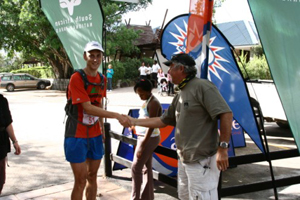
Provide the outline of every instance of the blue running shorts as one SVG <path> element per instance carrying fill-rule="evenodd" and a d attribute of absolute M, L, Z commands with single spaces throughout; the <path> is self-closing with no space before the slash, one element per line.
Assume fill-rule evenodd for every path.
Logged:
<path fill-rule="evenodd" d="M 104 151 L 102 139 L 102 135 L 96 137 L 87 139 L 88 138 L 73 138 L 71 137 L 65 138 L 64 145 L 65 156 L 67 161 L 71 163 L 80 163 L 85 162 L 87 158 L 88 158 L 95 160 L 101 160 L 104 154 Z"/>

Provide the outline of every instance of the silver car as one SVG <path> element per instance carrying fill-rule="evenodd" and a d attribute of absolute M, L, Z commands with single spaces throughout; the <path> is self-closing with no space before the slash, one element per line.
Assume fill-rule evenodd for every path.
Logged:
<path fill-rule="evenodd" d="M 14 91 L 15 88 L 29 88 L 46 89 L 46 87 L 51 85 L 51 83 L 49 80 L 41 79 L 35 77 L 29 74 L 23 73 L 18 73 L 16 74 L 6 74 L 1 77 L 0 83 L 0 87 L 2 88 L 6 88 L 6 90 L 10 92 Z"/>

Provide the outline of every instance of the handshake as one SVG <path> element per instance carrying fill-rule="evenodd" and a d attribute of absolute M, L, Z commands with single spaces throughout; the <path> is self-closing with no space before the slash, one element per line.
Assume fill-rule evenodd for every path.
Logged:
<path fill-rule="evenodd" d="M 119 114 L 117 118 L 116 116 L 116 118 L 122 126 L 127 127 L 131 127 L 135 125 L 135 123 L 136 119 L 131 117 L 127 115 L 121 114 L 123 115 Z"/>

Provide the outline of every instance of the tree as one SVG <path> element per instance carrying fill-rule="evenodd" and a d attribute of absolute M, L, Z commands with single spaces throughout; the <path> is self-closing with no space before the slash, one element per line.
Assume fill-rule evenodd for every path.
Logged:
<path fill-rule="evenodd" d="M 52 66 L 53 70 L 58 76 L 57 78 L 68 78 L 73 70 L 72 69 L 70 61 L 57 35 L 39 7 L 39 0 L 0 0 L 0 34 L 1 38 L 0 43 L 0 47 L 4 49 L 8 52 L 8 56 L 13 56 L 15 52 L 21 52 L 25 59 L 28 58 L 34 57 Z M 107 55 L 113 55 L 118 49 L 122 49 L 126 53 L 137 50 L 133 45 L 133 41 L 138 35 L 132 30 L 125 29 L 125 25 L 121 25 L 121 15 L 127 12 L 138 10 L 147 6 L 153 0 L 141 0 L 139 4 L 133 4 L 121 2 L 116 2 L 109 0 L 100 0 L 104 12 L 107 41 Z"/>

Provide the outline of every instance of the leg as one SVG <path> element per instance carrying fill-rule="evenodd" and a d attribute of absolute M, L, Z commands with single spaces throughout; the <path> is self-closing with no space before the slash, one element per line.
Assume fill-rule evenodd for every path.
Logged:
<path fill-rule="evenodd" d="M 0 160 L 0 196 L 1 194 L 2 190 L 5 183 L 6 175 L 6 157 Z"/>
<path fill-rule="evenodd" d="M 218 199 L 217 186 L 218 188 L 219 175 L 220 173 L 216 165 L 216 155 L 212 156 L 205 159 L 194 163 L 183 164 L 185 165 L 186 173 L 188 178 L 188 182 L 190 186 L 189 191 L 189 199 L 191 200 L 198 199 L 205 200 Z"/>
<path fill-rule="evenodd" d="M 152 157 L 153 152 L 159 143 L 160 141 L 160 136 L 156 137 L 152 137 L 150 138 L 148 143 L 145 148 L 145 151 L 143 152 L 143 156 L 148 157 L 148 160 L 146 161 L 145 166 L 143 169 L 143 184 L 144 186 L 141 193 L 142 193 L 141 198 L 143 200 L 153 200 L 154 198 L 154 185 L 153 180 L 152 161 Z"/>
<path fill-rule="evenodd" d="M 81 163 L 71 163 L 70 162 L 71 166 L 74 176 L 74 186 L 71 195 L 71 199 L 74 200 L 82 200 L 84 188 L 85 188 L 87 175 L 87 167 L 85 162 Z"/>
<path fill-rule="evenodd" d="M 87 166 L 85 162 L 86 161 L 87 145 L 87 140 L 83 138 L 65 138 L 64 147 L 66 159 L 70 163 L 74 176 L 74 186 L 71 195 L 71 199 L 74 200 L 82 200 L 84 188 L 85 188 L 87 175 Z"/>
<path fill-rule="evenodd" d="M 180 200 L 189 200 L 189 193 L 188 189 L 189 187 L 188 183 L 188 179 L 187 175 L 185 171 L 185 167 L 182 162 L 178 158 L 178 196 Z"/>
<path fill-rule="evenodd" d="M 108 90 L 111 90 L 112 88 L 112 78 L 108 78 Z"/>
<path fill-rule="evenodd" d="M 97 174 L 101 161 L 102 160 L 93 160 L 89 158 L 88 157 L 86 161 L 87 167 L 87 177 L 86 194 L 86 199 L 89 200 L 94 200 L 96 199 L 97 191 Z"/>
<path fill-rule="evenodd" d="M 136 154 L 137 151 L 140 147 L 142 139 L 139 136 L 138 138 L 136 148 L 132 165 L 131 169 L 132 181 L 132 185 L 131 200 L 140 200 L 140 194 L 141 186 L 143 181 L 142 180 L 143 176 L 142 175 L 142 171 L 145 161 L 146 163 L 145 157 L 141 157 L 143 158 L 140 160 L 137 159 Z"/>
<path fill-rule="evenodd" d="M 102 158 L 104 154 L 103 144 L 102 135 L 93 138 L 89 138 L 90 145 L 88 150 L 86 162 L 87 166 L 87 176 L 86 195 L 86 199 L 89 200 L 94 200 L 96 199 L 97 191 L 97 174 L 101 161 Z"/>
<path fill-rule="evenodd" d="M 171 84 L 172 84 L 169 80 L 168 83 L 168 95 L 172 94 L 172 92 L 171 89 L 172 91 Z"/>
<path fill-rule="evenodd" d="M 140 196 L 142 192 L 142 196 L 141 199 L 144 200 L 152 199 L 154 198 L 153 189 L 153 182 L 149 183 L 152 184 L 152 189 L 150 185 L 150 189 L 147 180 L 147 179 L 150 180 L 148 172 L 149 173 L 150 171 L 151 181 L 153 179 L 152 170 L 152 154 L 154 150 L 158 144 L 160 139 L 160 137 L 155 137 L 154 141 L 156 143 L 152 143 L 153 139 L 151 137 L 150 140 L 145 147 L 142 157 L 138 160 L 135 152 L 134 158 L 131 170 L 132 178 L 132 187 L 131 200 L 140 200 Z M 136 153 L 138 149 L 139 149 L 142 141 L 143 141 L 144 137 L 140 136 L 138 138 L 136 149 Z M 146 180 L 143 179 L 143 174 L 145 173 L 144 178 L 146 174 Z M 141 193 L 141 188 L 143 182 L 144 188 L 143 186 L 143 190 Z M 149 162 L 148 162 L 150 158 L 151 158 L 150 164 Z M 145 163 L 147 166 L 144 167 Z M 150 192 L 151 194 L 148 193 Z"/>
<path fill-rule="evenodd" d="M 110 90 L 112 90 L 112 78 L 110 78 Z"/>

